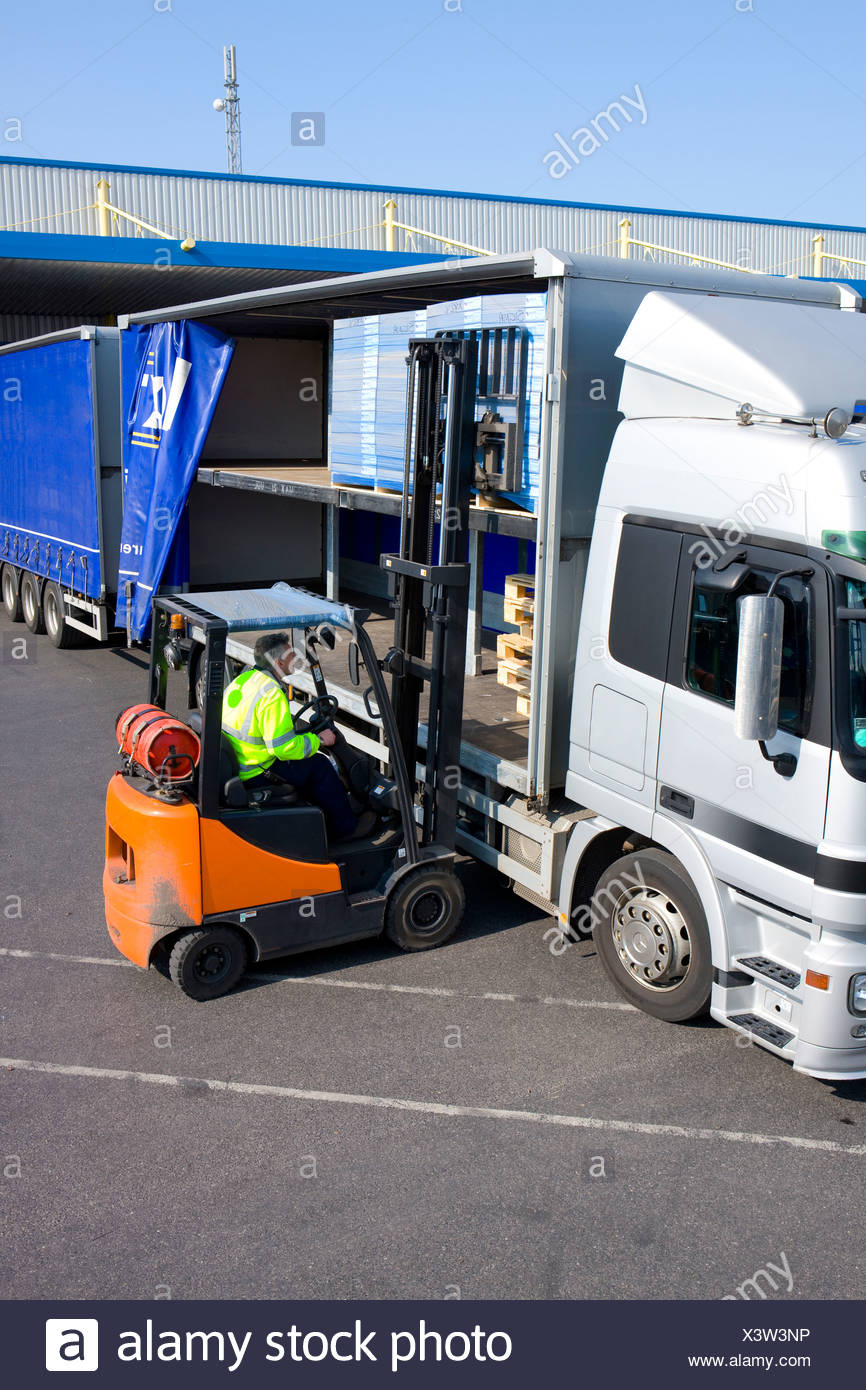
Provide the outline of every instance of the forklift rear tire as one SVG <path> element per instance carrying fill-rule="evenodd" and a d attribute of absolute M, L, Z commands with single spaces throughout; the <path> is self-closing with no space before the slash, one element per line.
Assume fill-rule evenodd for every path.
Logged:
<path fill-rule="evenodd" d="M 174 944 L 169 959 L 170 980 L 190 998 L 202 1002 L 220 997 L 234 988 L 245 972 L 247 961 L 247 947 L 241 935 L 228 925 L 185 932 Z"/>
<path fill-rule="evenodd" d="M 0 584 L 2 584 L 2 595 L 3 607 L 11 621 L 16 622 L 23 621 L 20 593 L 20 571 L 15 567 L 9 564 L 3 564 Z"/>
<path fill-rule="evenodd" d="M 463 918 L 465 903 L 464 889 L 455 874 L 439 869 L 421 866 L 406 874 L 398 883 L 387 906 L 385 922 L 385 935 L 403 951 L 419 951 L 441 945 L 455 933 Z"/>

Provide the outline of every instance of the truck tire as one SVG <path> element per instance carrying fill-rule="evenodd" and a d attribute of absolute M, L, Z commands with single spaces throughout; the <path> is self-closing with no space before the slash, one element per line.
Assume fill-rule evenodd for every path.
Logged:
<path fill-rule="evenodd" d="M 54 581 L 49 581 L 45 586 L 43 593 L 42 606 L 45 629 L 49 639 L 56 648 L 64 649 L 77 645 L 79 635 L 77 631 L 70 627 L 66 619 L 65 603 L 61 589 Z"/>
<path fill-rule="evenodd" d="M 709 1005 L 712 982 L 711 946 L 705 915 L 695 889 L 674 857 L 658 848 L 647 848 L 620 858 L 601 876 L 593 896 L 594 911 L 602 917 L 592 932 L 603 967 L 621 994 L 640 1010 L 665 1021 L 680 1022 L 704 1014 Z"/>
<path fill-rule="evenodd" d="M 247 948 L 243 937 L 230 926 L 217 925 L 213 927 L 185 932 L 176 941 L 169 957 L 169 972 L 171 980 L 191 999 L 202 1002 L 220 997 L 234 988 L 244 974 L 247 962 Z"/>
<path fill-rule="evenodd" d="M 20 571 L 14 566 L 7 563 L 2 566 L 2 574 L 0 574 L 0 586 L 2 586 L 2 601 L 4 610 L 12 622 L 21 622 L 23 618 L 20 595 Z"/>
<path fill-rule="evenodd" d="M 21 579 L 20 596 L 24 623 L 30 632 L 37 634 L 45 632 L 41 601 L 40 586 L 38 579 L 29 572 L 24 572 Z"/>
<path fill-rule="evenodd" d="M 428 949 L 441 945 L 455 933 L 464 916 L 465 897 L 462 885 L 454 873 L 442 869 L 422 865 L 408 873 L 398 882 L 387 905 L 385 920 L 385 935 L 403 951 L 415 951 Z"/>

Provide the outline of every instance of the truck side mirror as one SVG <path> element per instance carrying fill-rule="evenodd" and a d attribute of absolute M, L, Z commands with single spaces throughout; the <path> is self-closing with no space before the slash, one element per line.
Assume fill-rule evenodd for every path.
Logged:
<path fill-rule="evenodd" d="M 350 680 L 353 686 L 360 687 L 360 653 L 358 644 L 353 640 L 348 647 L 348 668 Z"/>
<path fill-rule="evenodd" d="M 784 607 L 782 599 L 774 595 L 747 595 L 738 601 L 739 633 L 734 711 L 736 735 L 743 739 L 763 742 L 773 737 L 778 727 L 782 658 Z"/>

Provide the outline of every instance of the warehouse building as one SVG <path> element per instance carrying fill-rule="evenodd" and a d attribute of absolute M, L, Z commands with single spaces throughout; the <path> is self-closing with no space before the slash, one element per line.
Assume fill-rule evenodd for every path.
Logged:
<path fill-rule="evenodd" d="M 866 228 L 805 223 L 570 202 L 380 185 L 372 186 L 17 158 L 0 158 L 0 340 L 5 341 L 91 319 L 217 295 L 454 255 L 516 253 L 539 245 L 577 252 L 792 275 L 859 281 L 866 271 Z"/>

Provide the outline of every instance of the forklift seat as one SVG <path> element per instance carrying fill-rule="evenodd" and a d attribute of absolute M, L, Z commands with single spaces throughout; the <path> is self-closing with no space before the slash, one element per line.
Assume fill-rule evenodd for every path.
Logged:
<path fill-rule="evenodd" d="M 225 734 L 221 733 L 219 756 L 219 784 L 221 804 L 236 809 L 262 805 L 285 807 L 302 803 L 296 789 L 287 783 L 282 784 L 276 783 L 250 792 L 238 773 L 237 759 L 234 748 Z M 202 729 L 201 713 L 196 710 L 189 713 L 188 723 L 200 737 Z"/>

